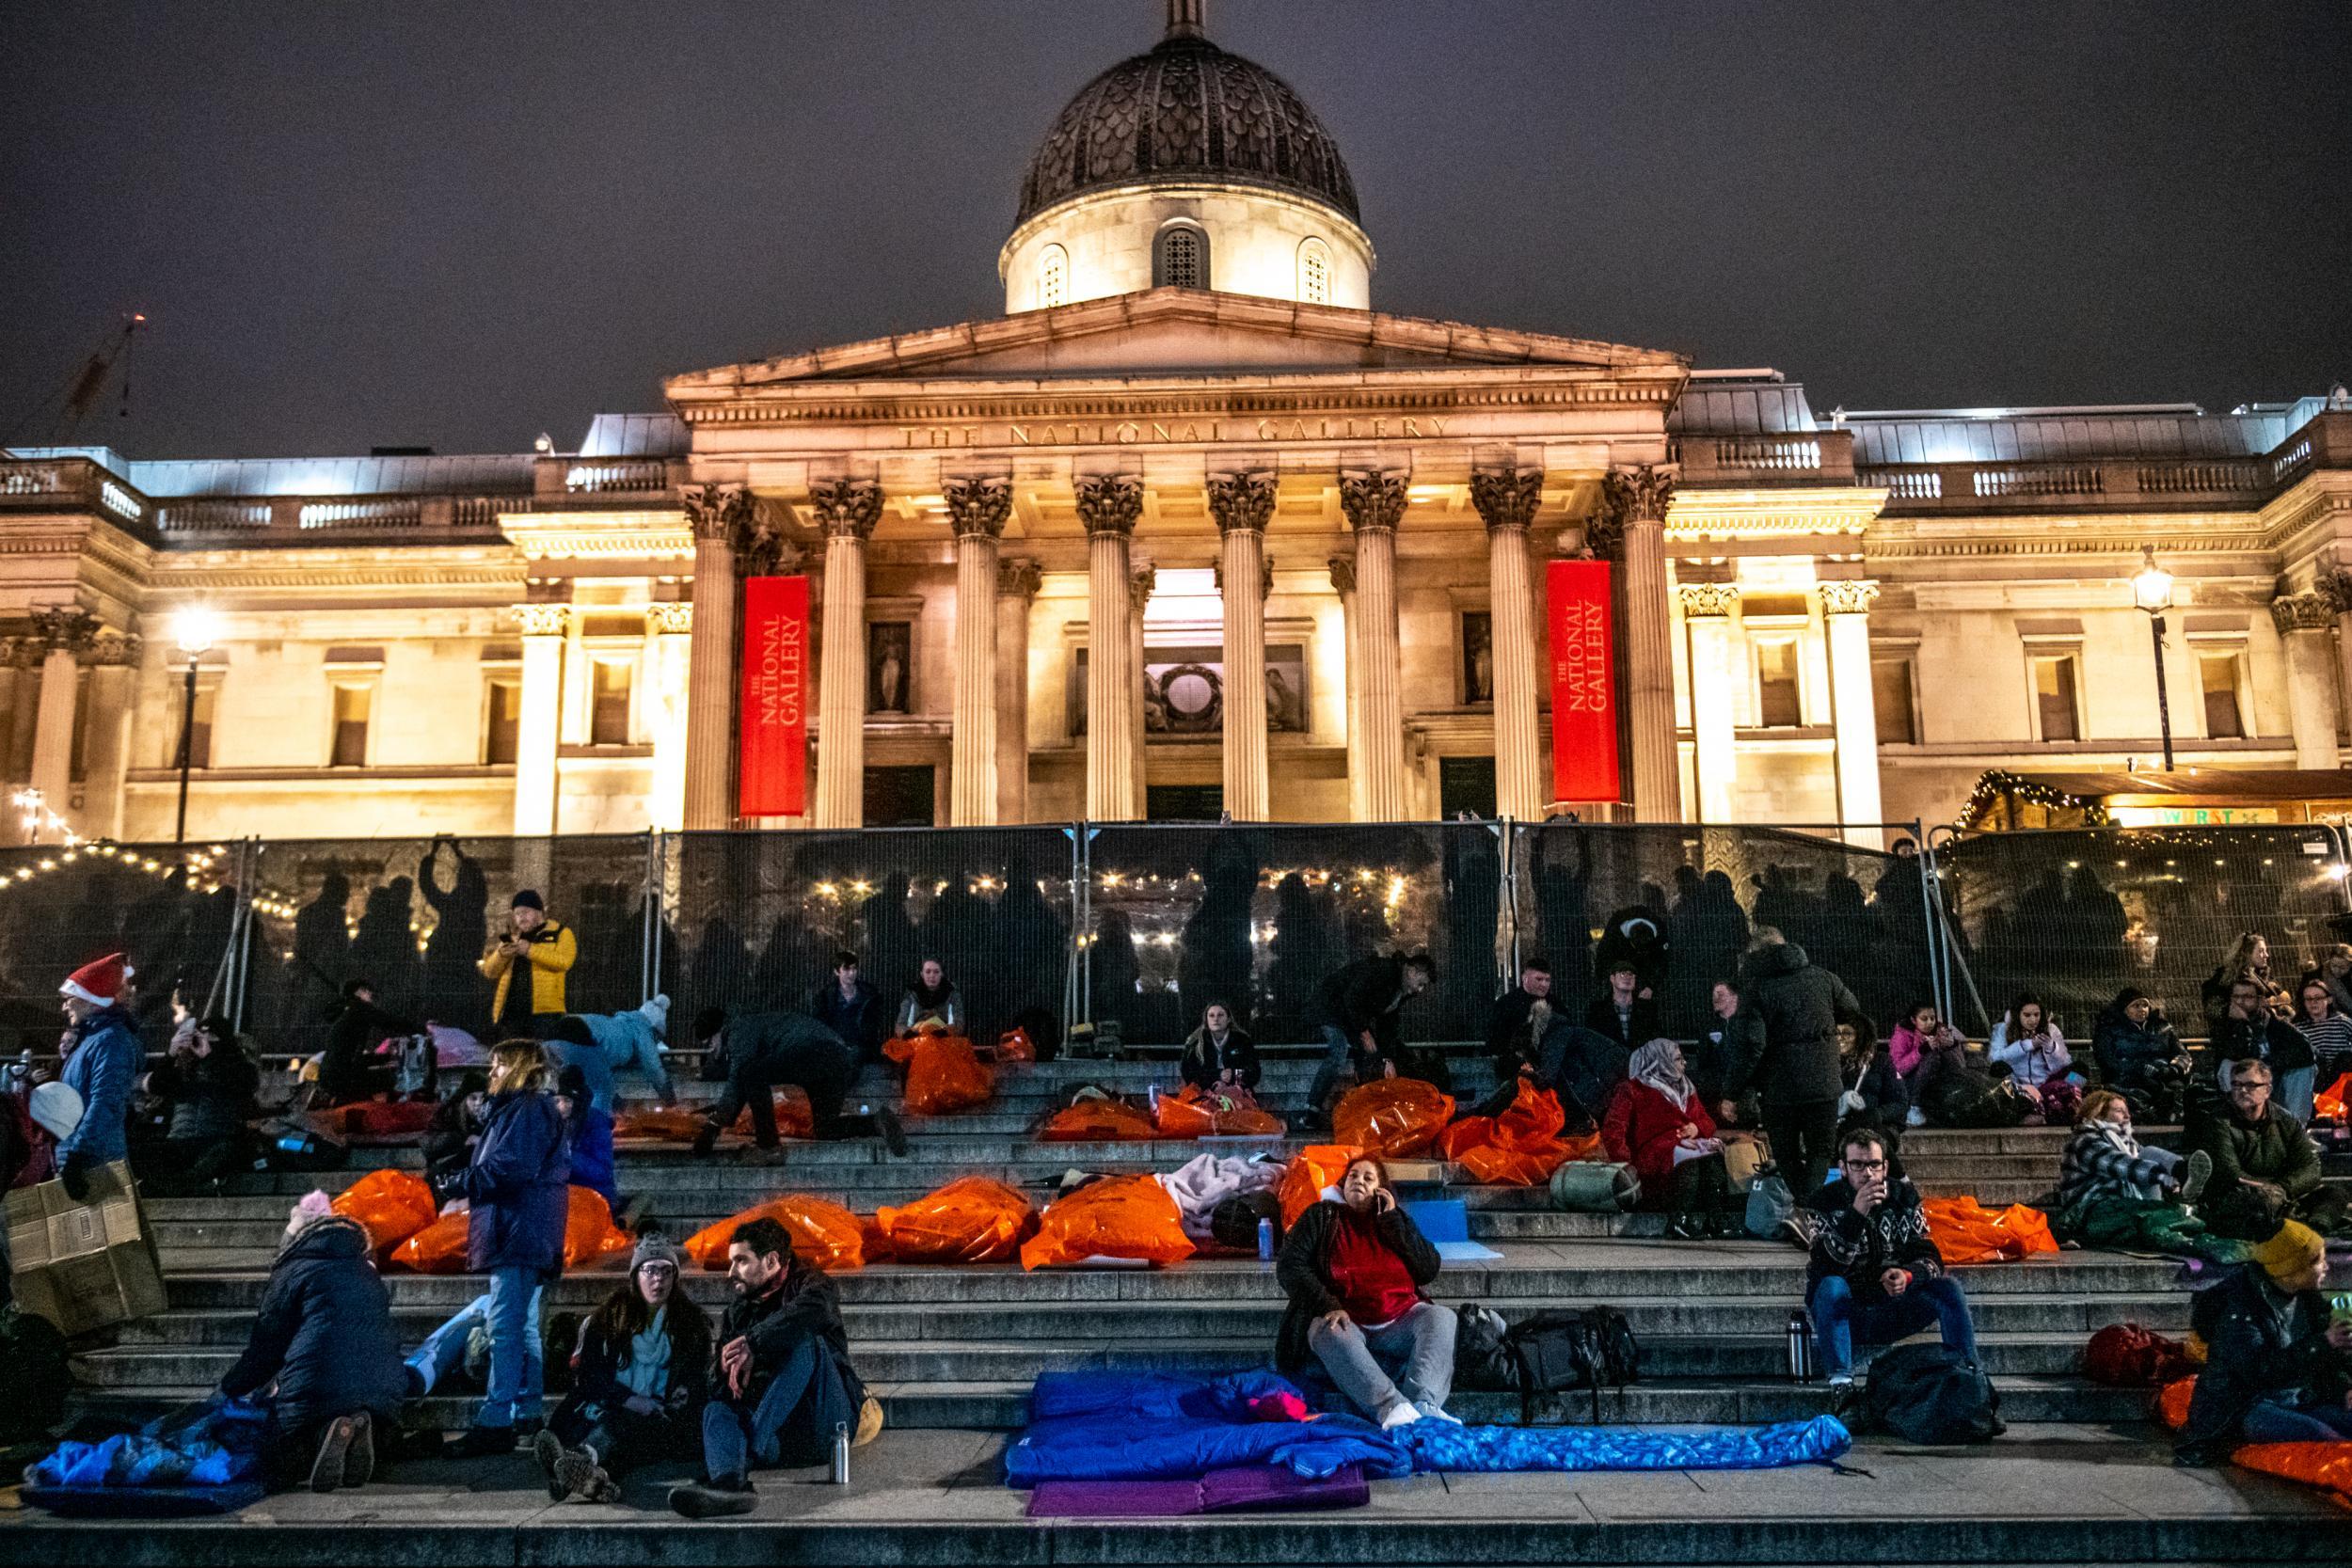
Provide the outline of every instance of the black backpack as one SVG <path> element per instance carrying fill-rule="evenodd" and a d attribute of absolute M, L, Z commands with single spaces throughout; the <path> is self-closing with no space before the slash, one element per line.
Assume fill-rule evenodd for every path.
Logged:
<path fill-rule="evenodd" d="M 1941 1344 L 1902 1344 L 1888 1349 L 1876 1357 L 1867 1375 L 1865 1402 L 1867 1421 L 1922 1446 L 1989 1442 L 2006 1429 L 1997 1415 L 1998 1394 L 1978 1365 Z"/>
<path fill-rule="evenodd" d="M 1210 1226 L 1212 1239 L 1218 1244 L 1235 1251 L 1257 1253 L 1261 1221 L 1271 1221 L 1278 1247 L 1282 1234 L 1279 1201 L 1273 1190 L 1262 1190 L 1223 1198 L 1212 1209 Z"/>
<path fill-rule="evenodd" d="M 1476 1303 L 1466 1303 L 1457 1308 L 1454 1387 L 1473 1391 L 1503 1391 L 1518 1388 L 1518 1371 L 1507 1343 L 1510 1328 L 1499 1312 Z"/>
<path fill-rule="evenodd" d="M 1539 1311 L 1512 1329 L 1505 1341 L 1517 1373 L 1523 1424 L 1532 1424 L 1534 1401 L 1540 1395 L 1584 1387 L 1591 1393 L 1594 1425 L 1601 1420 L 1600 1389 L 1605 1383 L 1617 1388 L 1622 1410 L 1624 1386 L 1639 1379 L 1641 1350 L 1627 1319 L 1617 1308 L 1600 1306 L 1579 1309 Z"/>

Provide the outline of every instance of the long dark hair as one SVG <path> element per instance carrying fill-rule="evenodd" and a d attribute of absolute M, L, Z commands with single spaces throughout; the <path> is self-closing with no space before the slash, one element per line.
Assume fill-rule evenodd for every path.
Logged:
<path fill-rule="evenodd" d="M 2037 1037 L 2051 1026 L 2050 1013 L 2046 1005 L 2037 993 L 2028 990 L 2019 992 L 2010 1005 L 2005 1016 L 2007 1038 L 2013 1044 L 2026 1036 L 2021 1036 L 2021 1016 L 2025 1007 L 2031 1006 L 2041 1010 L 2042 1016 L 2040 1026 L 2035 1033 Z"/>
<path fill-rule="evenodd" d="M 665 1329 L 673 1346 L 669 1365 L 675 1373 L 706 1364 L 711 1354 L 712 1334 L 709 1323 L 700 1307 L 688 1297 L 681 1273 L 665 1307 Z M 652 1322 L 652 1309 L 640 1294 L 634 1273 L 600 1303 L 589 1321 L 587 1331 L 600 1336 L 612 1346 L 617 1360 L 626 1360 L 633 1338 L 646 1329 Z"/>

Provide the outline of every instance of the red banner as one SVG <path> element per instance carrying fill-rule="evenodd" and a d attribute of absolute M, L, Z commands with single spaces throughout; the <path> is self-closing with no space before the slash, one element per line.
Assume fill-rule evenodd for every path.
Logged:
<path fill-rule="evenodd" d="M 1614 677 L 1610 564 L 1602 562 L 1555 561 L 1549 563 L 1548 585 L 1555 774 L 1553 799 L 1563 801 L 1616 801 L 1623 799 L 1618 746 L 1617 695 Z"/>
<path fill-rule="evenodd" d="M 745 817 L 800 816 L 806 810 L 806 781 L 809 644 L 809 581 L 805 576 L 755 577 L 745 579 L 739 813 Z"/>

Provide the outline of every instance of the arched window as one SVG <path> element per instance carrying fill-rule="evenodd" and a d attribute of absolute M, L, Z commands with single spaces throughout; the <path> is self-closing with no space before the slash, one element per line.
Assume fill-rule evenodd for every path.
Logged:
<path fill-rule="evenodd" d="M 1327 248 L 1320 239 L 1309 238 L 1300 245 L 1298 264 L 1298 298 L 1305 303 L 1324 304 L 1329 302 L 1329 260 Z"/>
<path fill-rule="evenodd" d="M 1187 225 L 1175 225 L 1159 234 L 1154 256 L 1153 286 L 1208 289 L 1210 274 L 1207 238 L 1202 230 Z"/>
<path fill-rule="evenodd" d="M 1046 247 L 1041 261 L 1038 300 L 1040 308 L 1054 308 L 1066 303 L 1068 298 L 1068 258 L 1064 248 L 1057 245 Z"/>

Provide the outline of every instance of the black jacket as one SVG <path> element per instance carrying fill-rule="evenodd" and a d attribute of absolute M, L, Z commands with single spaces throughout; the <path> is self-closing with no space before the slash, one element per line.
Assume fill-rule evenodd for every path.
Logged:
<path fill-rule="evenodd" d="M 2330 1317 L 2327 1298 L 2316 1290 L 2290 1298 L 2276 1291 L 2260 1266 L 2246 1265 L 2227 1280 L 2201 1292 L 2192 1309 L 2192 1327 L 2208 1348 L 2208 1362 L 2199 1375 L 2177 1447 L 2190 1456 L 2220 1459 L 2236 1441 L 2245 1417 L 2258 1402 L 2270 1397 L 2291 1404 L 2310 1398 L 2339 1405 L 2352 1381 L 2352 1357 L 2328 1346 L 2323 1337 Z"/>
<path fill-rule="evenodd" d="M 149 1076 L 148 1089 L 172 1104 L 167 1135 L 173 1140 L 213 1140 L 243 1134 L 255 1112 L 254 1099 L 259 1086 L 258 1069 L 238 1045 L 223 1042 L 199 1058 L 193 1051 L 176 1051 Z"/>
<path fill-rule="evenodd" d="M 1221 1072 L 1232 1069 L 1241 1087 L 1254 1091 L 1261 1079 L 1261 1062 L 1253 1038 L 1237 1024 L 1230 1025 L 1221 1050 L 1212 1042 L 1205 1026 L 1196 1029 L 1187 1039 L 1180 1069 L 1184 1082 L 1204 1089 L 1216 1087 Z"/>
<path fill-rule="evenodd" d="M 461 1093 L 438 1103 L 421 1141 L 429 1179 L 438 1183 L 460 1177 L 470 1162 L 472 1150 L 467 1140 L 482 1133 L 482 1125 L 466 1111 L 466 1096 Z"/>
<path fill-rule="evenodd" d="M 1516 1074 L 1521 1063 L 1528 1058 L 1522 1055 L 1516 1042 L 1518 1036 L 1527 1026 L 1531 1012 L 1538 999 L 1521 988 L 1515 986 L 1493 1004 L 1486 1037 L 1487 1050 L 1497 1062 L 1499 1078 L 1505 1079 Z"/>
<path fill-rule="evenodd" d="M 389 1085 L 385 1074 L 390 1065 L 389 1057 L 377 1070 L 373 1049 L 383 1039 L 420 1033 L 420 1026 L 356 996 L 340 999 L 329 1010 L 329 1028 L 320 1066 L 319 1084 L 332 1105 L 358 1101 Z"/>
<path fill-rule="evenodd" d="M 1369 1030 L 1383 1054 L 1394 1054 L 1399 1043 L 1398 1018 L 1405 997 L 1404 986 L 1405 963 L 1401 957 L 1371 957 L 1349 963 L 1328 976 L 1316 989 L 1313 1022 L 1339 1028 L 1360 1055 L 1360 1036 Z"/>
<path fill-rule="evenodd" d="M 1611 995 L 1603 994 L 1588 1003 L 1582 1020 L 1583 1027 L 1611 1038 L 1629 1053 L 1661 1036 L 1660 1008 L 1655 999 L 1637 996 L 1632 1001 L 1629 1019 L 1620 1016 Z"/>
<path fill-rule="evenodd" d="M 536 1090 L 507 1090 L 492 1097 L 485 1109 L 485 1125 L 464 1176 L 464 1194 L 469 1202 L 468 1268 L 475 1273 L 519 1267 L 549 1279 L 562 1274 L 568 1216 L 570 1166 L 569 1141 L 552 1096 Z"/>
<path fill-rule="evenodd" d="M 1344 1210 L 1342 1204 L 1327 1199 L 1312 1204 L 1288 1230 L 1276 1260 L 1276 1278 L 1290 1298 L 1278 1335 L 1276 1360 L 1278 1370 L 1290 1375 L 1310 1360 L 1308 1334 L 1311 1322 L 1343 1307 L 1333 1291 L 1329 1262 L 1333 1238 Z M 1375 1223 L 1380 1239 L 1398 1256 L 1416 1286 L 1426 1287 L 1441 1272 L 1440 1257 L 1401 1205 L 1378 1216 Z"/>
<path fill-rule="evenodd" d="M 632 1395 L 618 1376 L 630 1346 L 601 1330 L 593 1317 L 583 1323 L 572 1362 L 573 1379 L 570 1392 L 549 1424 L 568 1444 L 580 1441 L 600 1413 L 623 1407 Z M 658 1442 L 667 1452 L 682 1455 L 699 1453 L 702 1407 L 708 1396 L 710 1370 L 708 1350 L 691 1362 L 677 1354 L 674 1336 L 666 1392 L 658 1402 L 663 1406 Z M 667 1309 L 667 1323 L 675 1323 L 679 1311 L 700 1312 L 700 1308 L 677 1293 Z"/>
<path fill-rule="evenodd" d="M 1768 1107 L 1835 1102 L 1843 1091 L 1836 1027 L 1840 1019 L 1859 1021 L 1860 1006 L 1841 978 L 1811 963 L 1802 946 L 1785 942 L 1752 953 L 1747 965 L 1746 999 L 1762 1018 L 1764 1044 L 1758 1055 L 1734 1068 L 1724 1092 L 1735 1100 L 1753 1086 Z"/>
<path fill-rule="evenodd" d="M 2111 1007 L 2101 1012 L 2093 1027 L 2092 1054 L 2103 1082 L 2110 1085 L 2131 1082 L 2155 1067 L 2187 1061 L 2176 1032 L 2160 1011 L 2152 1011 L 2145 1024 L 2135 1024 L 2126 1013 Z"/>
<path fill-rule="evenodd" d="M 251 1396 L 275 1382 L 274 1410 L 280 1427 L 293 1427 L 366 1410 L 389 1421 L 396 1418 L 405 1394 L 405 1376 L 386 1288 L 370 1261 L 371 1242 L 358 1222 L 337 1214 L 313 1223 L 283 1249 L 274 1263 L 243 1354 L 221 1381 L 221 1392 L 234 1399 Z"/>
<path fill-rule="evenodd" d="M 2252 1021 L 2225 1017 L 2213 1023 L 2210 1039 L 2210 1053 L 2216 1061 L 2233 1061 L 2250 1057 L 2265 1060 L 2275 1075 L 2314 1066 L 2316 1059 L 2309 1039 L 2292 1025 L 2268 1014 Z"/>
<path fill-rule="evenodd" d="M 890 1024 L 889 1013 L 874 989 L 862 979 L 855 983 L 853 997 L 843 998 L 837 982 L 830 978 L 815 991 L 810 1011 L 812 1016 L 868 1057 L 877 1054 Z"/>
<path fill-rule="evenodd" d="M 862 1404 L 866 1390 L 850 1365 L 837 1286 L 822 1270 L 793 1254 L 787 1255 L 786 1275 L 776 1288 L 763 1295 L 736 1297 L 728 1304 L 714 1339 L 714 1350 L 722 1350 L 739 1337 L 750 1340 L 753 1367 L 743 1394 L 739 1397 L 726 1390 L 723 1382 L 714 1384 L 714 1397 L 747 1410 L 755 1408 L 784 1361 L 795 1351 L 803 1336 L 815 1335 L 834 1353 L 848 1386 L 852 1410 Z"/>
<path fill-rule="evenodd" d="M 1754 1006 L 1744 1001 L 1728 1020 L 1714 1015 L 1710 1010 L 1703 1032 L 1689 1053 L 1687 1070 L 1693 1084 L 1710 1101 L 1710 1114 L 1715 1101 L 1735 1097 L 1730 1088 L 1739 1074 L 1763 1056 L 1766 1045 L 1763 1021 Z"/>
<path fill-rule="evenodd" d="M 1887 1196 L 1867 1217 L 1853 1207 L 1854 1186 L 1844 1177 L 1822 1187 L 1806 1204 L 1820 1218 L 1808 1263 L 1807 1291 L 1833 1275 L 1844 1279 L 1859 1304 L 1886 1299 L 1880 1276 L 1887 1267 L 1905 1268 L 1916 1282 L 1940 1275 L 1946 1271 L 1941 1255 L 1929 1234 L 1920 1197 L 1908 1178 L 1891 1173 Z"/>

